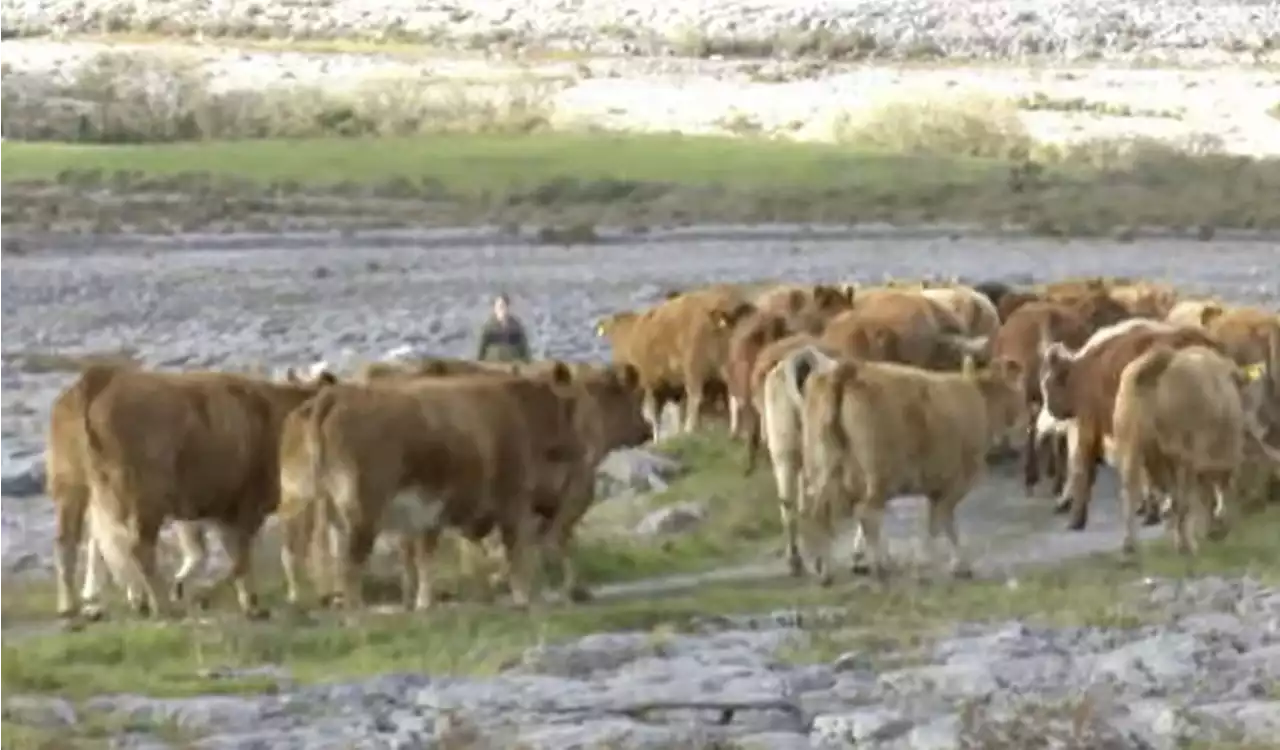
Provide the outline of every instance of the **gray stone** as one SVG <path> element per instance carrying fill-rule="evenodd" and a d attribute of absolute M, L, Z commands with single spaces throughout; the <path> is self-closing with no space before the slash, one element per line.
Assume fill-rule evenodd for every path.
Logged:
<path fill-rule="evenodd" d="M 680 465 L 672 459 L 644 448 L 613 450 L 597 468 L 597 474 L 604 486 L 603 497 L 626 493 L 639 494 L 664 491 L 668 486 L 668 481 L 680 471 Z"/>
<path fill-rule="evenodd" d="M 3 452 L 3 466 L 0 470 L 0 495 L 17 498 L 38 496 L 45 493 L 45 467 L 43 450 L 18 452 L 11 454 L 7 447 Z"/>
<path fill-rule="evenodd" d="M 822 744 L 849 743 L 856 745 L 890 741 L 906 735 L 914 726 L 913 721 L 895 710 L 878 707 L 870 707 L 846 713 L 814 717 L 812 725 L 811 738 Z"/>
<path fill-rule="evenodd" d="M 706 519 L 706 510 L 703 504 L 692 502 L 682 502 L 656 509 L 640 521 L 634 529 L 637 534 L 648 537 L 680 534 L 695 529 Z"/>
<path fill-rule="evenodd" d="M 68 701 L 58 698 L 46 698 L 27 696 L 6 696 L 3 702 L 3 715 L 5 720 L 28 726 L 47 728 L 70 726 L 77 722 L 77 716 L 74 706 Z"/>

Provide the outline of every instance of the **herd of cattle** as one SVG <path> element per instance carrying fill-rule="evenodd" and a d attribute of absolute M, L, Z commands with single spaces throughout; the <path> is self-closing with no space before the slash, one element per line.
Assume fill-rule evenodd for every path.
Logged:
<path fill-rule="evenodd" d="M 517 606 L 533 601 L 542 553 L 558 563 L 569 600 L 589 597 L 573 565 L 573 533 L 594 501 L 596 468 L 609 452 L 658 438 L 665 405 L 681 408 L 680 430 L 697 430 L 701 414 L 717 404 L 727 409 L 730 433 L 747 444 L 746 472 L 754 471 L 763 444 L 774 469 L 790 571 L 803 575 L 806 557 L 823 583 L 832 580 L 831 543 L 837 518 L 857 518 L 856 567 L 885 575 L 887 559 L 880 528 L 888 499 L 910 493 L 928 498 L 928 538 L 948 541 L 952 573 L 967 576 L 971 567 L 957 536 L 955 511 L 994 457 L 1021 448 L 1029 496 L 1046 470 L 1072 529 L 1084 529 L 1097 464 L 1106 459 L 1121 476 L 1126 552 L 1134 552 L 1137 519 L 1153 524 L 1168 513 L 1180 550 L 1194 553 L 1202 520 L 1213 539 L 1225 531 L 1225 502 L 1246 459 L 1280 472 L 1280 315 L 1272 311 L 1185 298 L 1163 283 L 1097 278 L 1016 289 L 1004 284 L 720 285 L 672 292 L 649 310 L 612 314 L 597 326 L 614 350 L 610 365 L 550 361 L 502 364 L 443 358 L 374 362 L 341 379 L 326 370 L 279 379 L 233 372 L 160 372 L 133 366 L 90 365 L 52 404 L 47 456 L 48 492 L 57 509 L 58 613 L 98 616 L 106 569 L 139 611 L 171 613 L 206 558 L 205 530 L 215 532 L 232 561 L 225 577 L 246 615 L 262 613 L 251 584 L 251 553 L 264 522 L 275 513 L 282 528 L 281 558 L 290 602 L 299 603 L 303 572 L 321 599 L 360 607 L 364 568 L 380 532 L 399 536 L 406 607 L 425 608 L 433 602 L 432 559 L 445 529 L 478 545 L 496 535 L 498 560 Z M 157 534 L 168 521 L 175 527 L 183 558 L 170 587 L 163 585 L 156 559 Z M 86 528 L 88 552 L 83 589 L 74 586 Z"/>

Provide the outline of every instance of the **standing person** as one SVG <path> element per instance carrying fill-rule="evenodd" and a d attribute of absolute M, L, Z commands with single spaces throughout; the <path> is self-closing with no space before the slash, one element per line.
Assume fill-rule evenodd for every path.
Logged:
<path fill-rule="evenodd" d="M 504 293 L 500 293 L 493 301 L 491 316 L 483 325 L 480 331 L 476 356 L 477 360 L 506 361 L 529 361 L 531 357 L 526 333 L 523 324 L 509 312 L 510 298 Z"/>

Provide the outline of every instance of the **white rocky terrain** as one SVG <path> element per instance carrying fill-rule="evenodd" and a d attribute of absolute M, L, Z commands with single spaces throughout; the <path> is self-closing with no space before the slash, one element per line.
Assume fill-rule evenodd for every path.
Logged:
<path fill-rule="evenodd" d="M 361 1 L 251 2 L 2 0 L 5 108 L 64 90 L 86 61 L 105 52 L 195 60 L 213 89 L 258 89 L 279 84 L 358 90 L 386 80 L 423 81 L 446 97 L 528 98 L 563 126 L 833 139 L 840 121 L 890 101 L 942 98 L 1008 100 L 1035 138 L 1054 142 L 1140 136 L 1255 155 L 1280 154 L 1280 78 L 1272 67 L 1280 40 L 1280 5 L 1274 2 L 965 2 L 858 0 L 669 3 Z M 840 611 L 705 617 L 687 634 L 603 633 L 534 649 L 490 679 L 408 673 L 305 685 L 280 664 L 213 669 L 230 677 L 252 672 L 277 682 L 270 695 L 169 698 L 107 694 L 83 703 L 4 692 L 4 720 L 55 730 L 105 716 L 122 728 L 117 747 L 167 747 L 158 726 L 182 730 L 182 747 L 249 748 L 598 747 L 624 748 L 1003 747 L 1171 748 L 1196 741 L 1273 743 L 1280 731 L 1280 590 L 1266 581 L 1240 576 L 1139 582 L 1115 606 L 1142 621 L 1048 626 L 1009 621 L 962 623 L 915 648 L 892 642 L 801 665 L 787 654 L 821 637 L 812 624 L 840 619 Z M 1027 282 L 1087 273 L 1167 278 L 1186 290 L 1274 308 L 1280 303 L 1280 252 L 1274 238 L 1221 231 L 1209 242 L 1159 238 L 1146 230 L 1137 241 L 1057 241 L 941 229 L 691 227 L 570 248 L 539 246 L 497 231 L 316 233 L 41 238 L 40 253 L 4 255 L 2 294 L 3 567 L 6 583 L 48 576 L 53 517 L 39 468 L 48 404 L 70 377 L 35 365 L 50 353 L 130 352 L 152 365 L 171 367 L 289 366 L 323 359 L 339 364 L 401 348 L 464 356 L 489 294 L 507 289 L 545 356 L 597 359 L 607 355 L 592 329 L 598 315 L 655 301 L 665 288 L 717 281 L 855 279 L 942 275 Z M 1118 509 L 1109 470 L 1102 470 L 1089 531 L 1071 534 L 1002 467 L 960 509 L 962 532 L 980 555 L 979 574 L 1016 587 L 1023 566 L 1062 563 L 1119 545 Z M 632 497 L 660 488 L 671 471 L 643 450 L 613 456 L 603 486 Z M 778 575 L 777 560 L 712 573 L 602 588 L 603 597 L 642 597 L 711 580 Z M 919 533 L 921 505 L 905 498 L 891 509 L 890 531 L 897 554 Z M 129 43 L 85 38 L 105 32 L 150 35 Z M 33 634 L 5 626 L 8 644 Z M 637 533 L 670 521 L 654 517 L 638 524 Z M 699 522 L 695 501 L 680 524 Z M 388 41 L 376 49 L 350 40 Z"/>

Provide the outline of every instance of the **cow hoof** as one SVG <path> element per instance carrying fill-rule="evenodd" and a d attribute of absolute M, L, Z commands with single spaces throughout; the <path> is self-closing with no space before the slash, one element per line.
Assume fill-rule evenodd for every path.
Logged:
<path fill-rule="evenodd" d="M 794 578 L 799 578 L 804 576 L 805 572 L 805 567 L 802 559 L 797 555 L 788 557 L 788 571 L 790 576 Z"/>
<path fill-rule="evenodd" d="M 824 573 L 818 577 L 818 585 L 823 588 L 828 588 L 832 586 L 834 581 L 834 576 L 830 573 Z"/>
<path fill-rule="evenodd" d="M 1228 529 L 1224 524 L 1218 523 L 1211 523 L 1206 534 L 1207 539 L 1214 542 L 1220 542 L 1224 540 L 1228 533 Z"/>
<path fill-rule="evenodd" d="M 565 595 L 566 600 L 573 603 L 585 603 L 593 600 L 594 596 L 590 590 L 584 586 L 578 585 L 568 589 Z"/>
<path fill-rule="evenodd" d="M 246 619 L 250 621 L 264 621 L 270 619 L 270 611 L 259 606 L 255 606 L 245 612 Z"/>
<path fill-rule="evenodd" d="M 971 580 L 976 577 L 972 568 L 966 565 L 961 565 L 963 566 L 954 567 L 951 572 L 953 577 L 958 580 Z"/>
<path fill-rule="evenodd" d="M 1068 529 L 1072 531 L 1084 531 L 1086 528 L 1088 519 L 1087 514 L 1079 514 L 1072 517 L 1068 524 Z"/>
<path fill-rule="evenodd" d="M 1065 499 L 1059 497 L 1055 502 L 1053 512 L 1056 514 L 1066 514 L 1070 509 L 1071 502 L 1069 498 Z"/>
<path fill-rule="evenodd" d="M 856 560 L 851 567 L 851 572 L 857 576 L 871 576 L 873 572 L 872 566 L 866 560 Z"/>
<path fill-rule="evenodd" d="M 57 609 L 56 617 L 63 620 L 72 620 L 77 618 L 80 613 L 76 608 L 69 607 Z"/>
<path fill-rule="evenodd" d="M 144 600 L 138 603 L 135 608 L 136 613 L 140 616 L 145 618 L 152 616 L 152 609 L 149 603 Z"/>
<path fill-rule="evenodd" d="M 321 608 L 330 609 L 334 609 L 341 606 L 341 599 L 340 595 L 331 593 L 321 595 L 318 600 L 318 603 Z"/>

